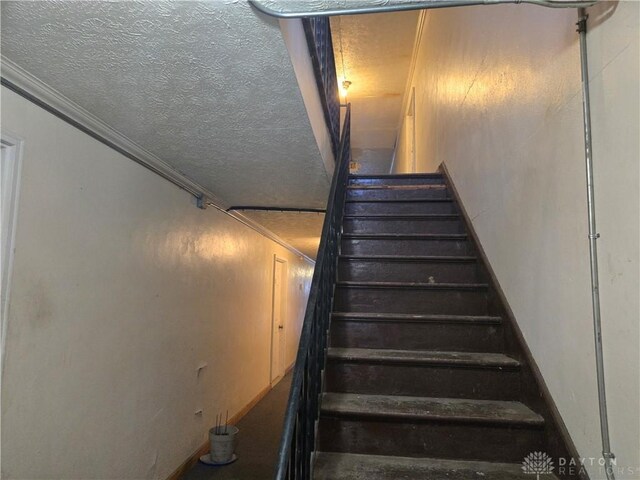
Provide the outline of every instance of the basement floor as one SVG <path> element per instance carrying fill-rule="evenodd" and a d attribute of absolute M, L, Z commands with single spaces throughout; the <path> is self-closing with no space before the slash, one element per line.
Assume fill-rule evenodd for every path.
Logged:
<path fill-rule="evenodd" d="M 273 477 L 284 417 L 291 382 L 292 374 L 289 373 L 252 409 L 241 419 L 237 426 L 240 430 L 236 453 L 239 459 L 231 465 L 220 467 L 207 466 L 199 462 L 186 473 L 181 479 L 186 480 L 267 480 Z"/>

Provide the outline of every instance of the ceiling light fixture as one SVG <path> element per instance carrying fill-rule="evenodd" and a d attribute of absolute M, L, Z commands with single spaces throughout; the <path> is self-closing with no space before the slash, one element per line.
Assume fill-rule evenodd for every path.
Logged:
<path fill-rule="evenodd" d="M 350 86 L 353 83 L 350 81 L 345 79 L 342 83 L 340 91 L 342 97 L 346 98 L 347 96 L 348 90 Z"/>
<path fill-rule="evenodd" d="M 342 68 L 342 76 L 343 80 L 339 89 L 340 91 L 340 96 L 346 101 L 348 89 L 352 82 L 346 79 L 347 75 L 344 57 L 342 27 L 342 22 L 341 17 L 337 16 L 336 21 L 338 26 L 339 40 L 339 48 L 341 60 Z"/>

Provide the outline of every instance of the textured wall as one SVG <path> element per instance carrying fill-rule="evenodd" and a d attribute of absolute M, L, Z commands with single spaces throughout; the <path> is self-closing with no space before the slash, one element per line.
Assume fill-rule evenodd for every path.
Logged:
<path fill-rule="evenodd" d="M 527 6 L 497 6 L 434 11 L 428 13 L 413 82 L 416 88 L 418 158 L 420 170 L 433 171 L 441 161 L 447 163 L 482 243 L 581 456 L 600 457 L 600 442 L 590 295 L 578 35 L 574 32 L 577 15 L 574 10 L 551 10 Z M 639 165 L 639 4 L 635 2 L 604 2 L 590 11 L 588 42 L 591 79 L 597 217 L 601 236 L 599 244 L 604 347 L 613 450 L 618 455 L 619 478 L 640 478 L 639 357 Z M 593 479 L 604 478 L 598 466 L 588 467 Z M 395 167 L 399 172 L 408 169 L 401 154 Z"/>
<path fill-rule="evenodd" d="M 287 364 L 293 362 L 313 266 L 216 209 L 198 210 L 189 195 L 23 99 L 2 88 L 2 126 L 25 141 L 10 313 L 2 382 L 2 479 L 163 479 L 200 446 L 217 412 L 235 414 L 269 384 L 273 254 L 288 260 L 288 304 L 286 324 Z M 201 418 L 193 413 L 200 408 L 205 411 Z M 196 368 L 208 364 L 198 376 Z"/>

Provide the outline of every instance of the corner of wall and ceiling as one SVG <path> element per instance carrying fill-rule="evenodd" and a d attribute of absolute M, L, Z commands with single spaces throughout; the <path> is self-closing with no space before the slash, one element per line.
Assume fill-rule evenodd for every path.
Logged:
<path fill-rule="evenodd" d="M 279 26 L 296 78 L 297 87 L 304 104 L 313 134 L 315 138 L 319 153 L 322 159 L 327 180 L 330 184 L 332 178 L 336 160 L 331 145 L 331 135 L 325 119 L 323 108 L 316 82 L 314 69 L 306 41 L 302 19 L 295 18 L 291 19 L 279 19 Z"/>
<path fill-rule="evenodd" d="M 176 170 L 166 162 L 134 142 L 114 128 L 63 95 L 1 54 L 0 59 L 2 85 L 31 101 L 135 162 L 157 174 L 197 198 L 204 199 L 205 206 L 210 206 L 275 242 L 314 265 L 315 261 L 272 232 L 248 217 L 237 212 L 227 212 L 228 205 L 213 193 Z"/>

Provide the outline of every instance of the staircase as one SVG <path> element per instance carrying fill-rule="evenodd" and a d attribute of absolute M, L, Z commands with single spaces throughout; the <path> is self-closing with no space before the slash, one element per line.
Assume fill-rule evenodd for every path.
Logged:
<path fill-rule="evenodd" d="M 536 476 L 522 472 L 522 461 L 527 454 L 537 451 L 566 456 L 571 449 L 565 445 L 542 394 L 511 325 L 505 321 L 505 311 L 466 227 L 450 188 L 441 174 L 353 177 L 349 178 L 322 396 L 313 476 L 314 480 L 409 480 L 417 479 L 446 480 L 534 480 Z M 555 475 L 543 475 L 542 479 L 555 479 Z"/>

